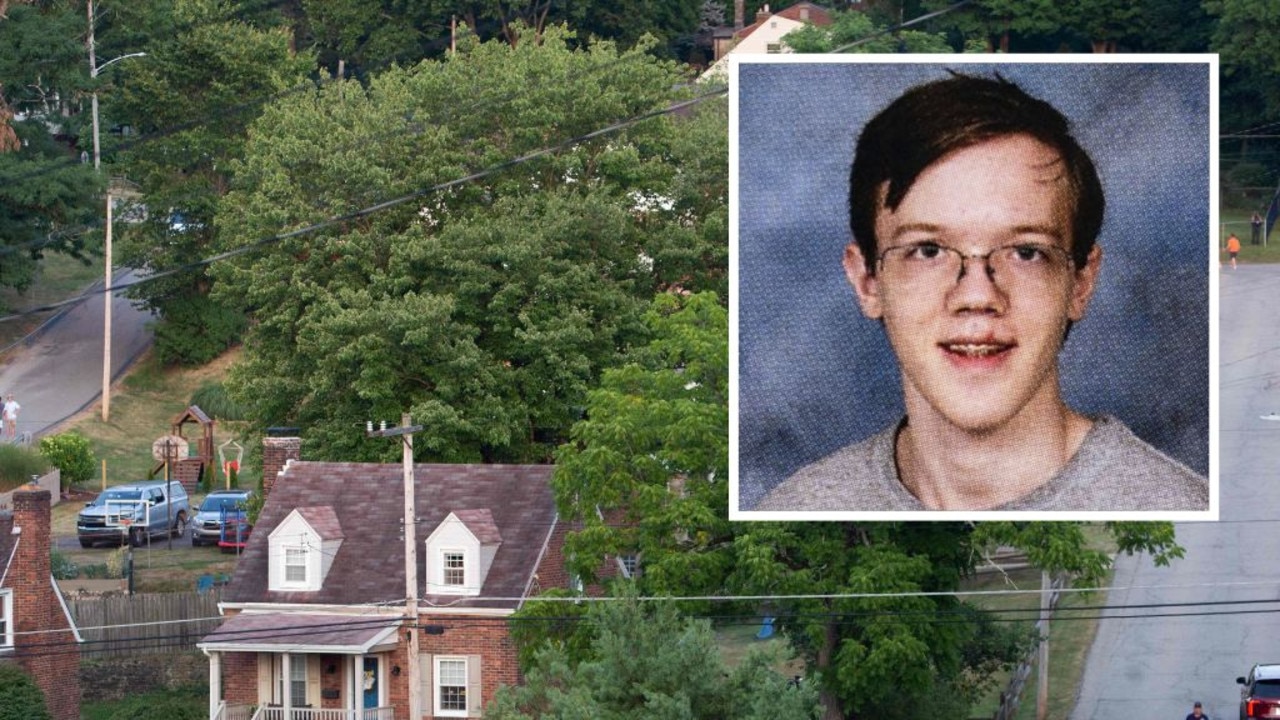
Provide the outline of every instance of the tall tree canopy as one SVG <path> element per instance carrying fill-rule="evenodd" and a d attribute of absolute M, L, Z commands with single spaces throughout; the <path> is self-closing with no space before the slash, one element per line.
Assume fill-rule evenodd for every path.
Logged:
<path fill-rule="evenodd" d="M 571 51 L 567 31 L 549 27 L 542 43 L 466 42 L 454 56 L 380 74 L 366 88 L 352 82 L 329 83 L 315 92 L 281 99 L 255 125 L 217 224 L 226 248 L 238 247 L 328 218 L 345 218 L 215 268 L 220 300 L 241 302 L 254 316 L 243 361 L 232 373 L 231 390 L 259 425 L 296 424 L 315 453 L 334 459 L 390 458 L 394 449 L 363 438 L 364 422 L 409 412 L 433 431 L 416 449 L 421 457 L 449 460 L 546 460 L 582 410 L 587 390 L 619 352 L 644 332 L 640 317 L 653 292 L 667 287 L 723 289 L 726 279 L 726 121 L 723 101 L 705 102 L 691 117 L 658 116 L 589 140 L 583 136 L 665 107 L 686 94 L 678 66 L 652 57 L 641 47 L 623 52 L 607 41 Z M 502 169 L 469 182 L 455 182 L 499 165 Z M 363 212 L 395 197 L 407 202 Z"/>
<path fill-rule="evenodd" d="M 148 213 L 147 221 L 129 227 L 119 243 L 118 264 L 157 272 L 177 270 L 212 253 L 217 232 L 212 219 L 218 202 L 230 185 L 233 161 L 242 152 L 247 128 L 269 98 L 299 88 L 313 64 L 309 57 L 290 52 L 290 38 L 284 29 L 262 30 L 234 18 L 233 4 L 216 0 L 178 0 L 173 7 L 175 34 L 150 42 L 146 57 L 132 62 L 130 81 L 113 94 L 109 108 L 114 118 L 135 128 L 141 136 L 112 157 L 118 168 L 140 187 Z M 237 340 L 244 322 L 238 312 L 209 298 L 213 278 L 202 268 L 195 268 L 135 287 L 131 294 L 161 315 L 157 330 L 157 349 L 166 361 L 206 362 Z"/>
<path fill-rule="evenodd" d="M 483 714 L 491 720 L 531 720 L 549 718 L 592 720 L 676 719 L 693 720 L 810 720 L 817 717 L 817 694 L 809 683 L 796 686 L 772 667 L 769 653 L 755 651 L 735 668 L 726 667 L 709 621 L 683 618 L 672 603 L 641 603 L 632 592 L 619 598 L 595 603 L 568 622 L 580 640 L 581 650 L 573 654 L 557 643 L 543 643 L 526 669 L 523 685 L 501 688 Z M 532 614 L 513 619 L 514 627 L 564 625 L 566 608 L 578 609 L 567 602 L 542 602 L 539 612 L 559 614 L 554 620 Z"/>
<path fill-rule="evenodd" d="M 606 371 L 599 388 L 589 395 L 585 419 L 573 426 L 571 442 L 558 451 L 553 484 L 562 517 L 583 525 L 565 544 L 575 572 L 589 581 L 607 557 L 637 552 L 643 566 L 637 583 L 644 594 L 685 596 L 744 595 L 777 597 L 769 606 L 690 604 L 700 612 L 762 612 L 778 617 L 778 625 L 805 659 L 819 690 L 826 718 L 963 716 L 993 670 L 1015 659 L 1026 640 L 950 595 L 958 585 L 991 547 L 1020 547 L 1038 567 L 1072 573 L 1080 585 L 1095 586 L 1111 563 L 1108 554 L 1090 547 L 1079 523 L 914 523 L 728 522 L 728 380 L 726 311 L 708 294 L 682 299 L 668 294 L 656 300 L 648 318 L 650 342 L 634 350 L 622 366 Z M 1169 523 L 1114 523 L 1107 526 L 1122 552 L 1148 551 L 1159 564 L 1181 555 Z M 900 689 L 912 688 L 913 702 L 904 708 Z M 788 599 L 798 595 L 831 597 Z"/>
<path fill-rule="evenodd" d="M 89 86 L 87 59 L 82 41 L 86 19 L 82 9 L 69 1 L 32 4 L 11 4 L 5 17 L 0 17 L 0 136 L 0 284 L 24 290 L 34 279 L 38 261 L 46 250 L 65 251 L 77 256 L 94 245 L 86 241 L 88 227 L 95 215 L 95 197 L 101 186 L 90 165 L 82 164 L 73 143 L 77 129 L 68 115 L 77 108 Z"/>

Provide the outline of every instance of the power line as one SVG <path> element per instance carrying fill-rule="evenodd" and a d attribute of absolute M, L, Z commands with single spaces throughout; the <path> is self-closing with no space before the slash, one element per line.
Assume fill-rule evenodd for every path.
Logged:
<path fill-rule="evenodd" d="M 305 235 L 336 225 L 365 217 L 431 194 L 469 183 L 589 140 L 611 134 L 647 120 L 676 112 L 714 98 L 727 95 L 727 89 L 721 88 L 654 110 L 619 121 L 607 126 L 490 166 L 462 177 L 440 183 L 348 213 L 317 222 L 297 229 L 261 238 L 246 245 L 176 267 L 157 272 L 129 283 L 114 285 L 109 292 L 117 292 L 210 265 L 217 262 L 239 256 L 260 248 L 269 246 L 284 240 Z M 95 288 L 70 299 L 0 316 L 0 323 L 76 304 L 93 295 L 108 293 L 107 288 Z"/>
<path fill-rule="evenodd" d="M 879 620 L 911 620 L 933 624 L 971 624 L 980 620 L 1005 623 L 1029 623 L 1038 618 L 1042 611 L 1039 607 L 994 609 L 969 606 L 958 608 L 808 612 L 773 611 L 744 614 L 681 614 L 684 619 L 714 621 L 722 625 L 757 625 L 767 616 L 782 624 L 811 621 L 840 626 L 863 626 Z M 582 614 L 547 616 L 435 616 L 420 610 L 418 622 L 408 623 L 403 615 L 388 614 L 375 617 L 365 613 L 332 622 L 291 625 L 287 623 L 271 628 L 217 631 L 219 639 L 263 639 L 302 637 L 329 630 L 385 627 L 392 623 L 421 629 L 435 627 L 443 631 L 485 628 L 513 623 L 532 624 L 601 623 Z M 1257 599 L 1253 600 L 1218 600 L 1118 605 L 1058 606 L 1054 611 L 1054 622 L 1105 620 L 1160 620 L 1278 613 L 1280 607 L 1213 610 L 1189 610 L 1185 612 L 1118 614 L 1124 611 L 1229 607 L 1280 604 L 1280 599 Z M 76 641 L 54 640 L 16 645 L 15 649 L 21 657 L 44 656 L 86 651 L 87 646 L 113 644 L 113 650 L 136 648 L 185 646 L 190 640 L 190 633 L 171 633 L 157 636 Z M 174 624 L 230 620 L 220 615 L 202 618 L 84 627 L 80 631 L 113 630 Z M 16 632 L 16 636 L 67 634 L 69 629 Z M 381 609 L 381 604 L 369 606 L 368 613 Z M 662 599 L 639 597 L 633 600 Z M 1098 611 L 1091 615 L 1080 614 L 1089 611 Z M 1028 592 L 1052 592 L 1048 589 Z M 580 602 L 596 599 L 583 597 Z"/>

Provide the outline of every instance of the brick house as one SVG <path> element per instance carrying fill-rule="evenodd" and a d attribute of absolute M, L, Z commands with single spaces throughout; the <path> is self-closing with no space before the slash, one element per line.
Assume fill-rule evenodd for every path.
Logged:
<path fill-rule="evenodd" d="M 418 464 L 414 466 L 416 585 L 419 598 L 416 617 L 407 619 L 403 473 L 402 465 L 298 461 L 298 438 L 266 438 L 264 450 L 264 484 L 267 500 L 220 605 L 226 621 L 198 645 L 210 658 L 210 717 L 219 720 L 340 720 L 403 720 L 410 717 L 410 687 L 418 690 L 422 718 L 478 717 L 499 686 L 521 680 L 506 620 L 531 594 L 571 584 L 560 548 L 565 530 L 558 521 L 550 487 L 551 466 Z M 418 644 L 417 662 L 410 662 L 411 639 Z"/>
<path fill-rule="evenodd" d="M 31 676 L 44 695 L 53 720 L 78 720 L 80 713 L 79 671 L 81 638 L 64 598 L 51 574 L 51 492 L 29 485 L 13 491 L 11 511 L 0 512 L 0 662 L 16 662 Z"/>

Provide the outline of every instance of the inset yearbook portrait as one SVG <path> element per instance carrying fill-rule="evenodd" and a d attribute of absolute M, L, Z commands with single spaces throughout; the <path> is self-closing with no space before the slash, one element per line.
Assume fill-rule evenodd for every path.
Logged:
<path fill-rule="evenodd" d="M 1216 242 L 1216 56 L 1018 56 L 994 62 L 990 56 L 787 56 L 740 58 L 731 66 L 731 519 L 1216 519 Z"/>

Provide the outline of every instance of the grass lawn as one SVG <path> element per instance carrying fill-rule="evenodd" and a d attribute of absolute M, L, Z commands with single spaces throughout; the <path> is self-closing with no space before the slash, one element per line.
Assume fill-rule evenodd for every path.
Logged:
<path fill-rule="evenodd" d="M 761 627 L 757 622 L 752 624 L 731 624 L 716 627 L 715 632 L 725 665 L 731 669 L 736 667 L 754 650 L 763 650 L 777 653 L 777 661 L 773 664 L 774 670 L 787 677 L 804 674 L 804 662 L 797 658 L 789 659 L 790 651 L 786 639 L 776 633 L 770 638 L 763 640 L 755 638 Z"/>
<path fill-rule="evenodd" d="M 170 433 L 172 420 L 184 410 L 193 392 L 205 382 L 222 378 L 239 351 L 233 350 L 207 366 L 196 368 L 163 368 L 150 353 L 113 389 L 110 423 L 101 421 L 101 406 L 94 406 L 65 422 L 56 432 L 76 431 L 90 439 L 100 472 L 70 500 L 54 506 L 52 527 L 55 537 L 74 538 L 76 513 L 102 489 L 101 461 L 106 460 L 106 485 L 114 485 L 145 480 L 156 463 L 150 452 L 153 440 Z M 203 574 L 231 574 L 237 555 L 221 553 L 217 547 L 192 548 L 189 535 L 174 539 L 170 550 L 168 540 L 156 537 L 150 546 L 137 549 L 134 556 L 135 592 L 184 591 L 194 589 L 196 579 Z M 103 546 L 84 549 L 77 546 L 61 552 L 78 565 L 103 564 L 113 549 Z M 215 425 L 215 446 L 236 437 L 232 428 L 221 424 Z M 257 477 L 241 476 L 241 486 L 256 484 Z M 195 428 L 190 424 L 183 429 L 194 445 Z M 203 497 L 197 494 L 190 499 L 194 511 Z"/>
<path fill-rule="evenodd" d="M 1280 230 L 1274 229 L 1266 245 L 1250 245 L 1251 233 L 1250 218 L 1253 210 L 1223 209 L 1220 216 L 1219 239 L 1219 259 L 1225 264 L 1227 260 L 1225 248 L 1227 235 L 1234 231 L 1241 242 L 1241 251 L 1238 258 L 1239 263 L 1259 262 L 1264 263 L 1280 262 Z"/>

